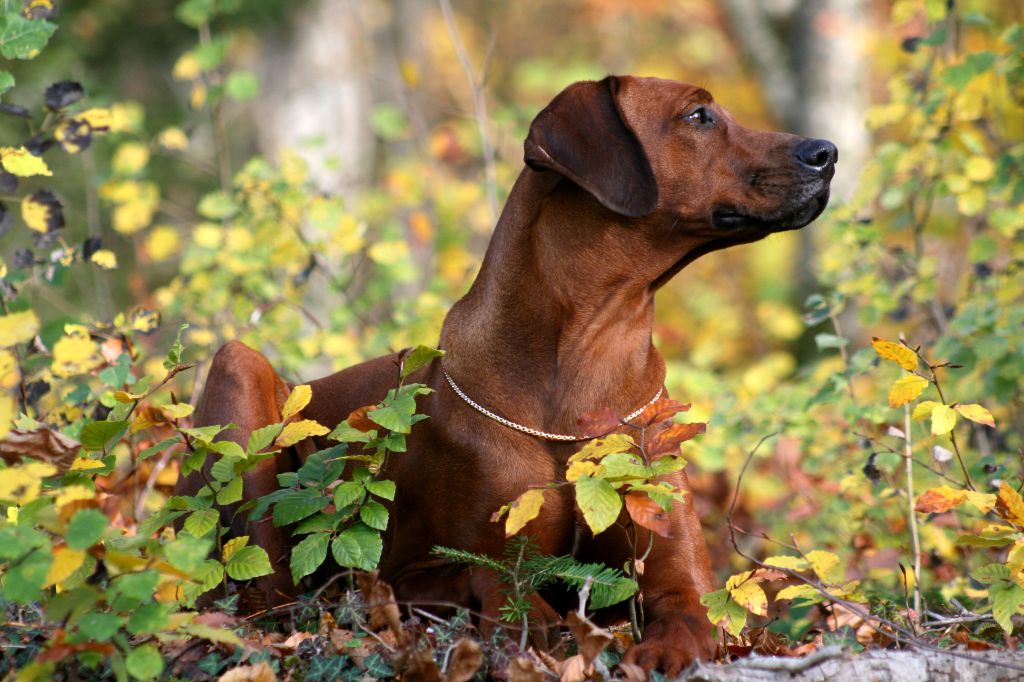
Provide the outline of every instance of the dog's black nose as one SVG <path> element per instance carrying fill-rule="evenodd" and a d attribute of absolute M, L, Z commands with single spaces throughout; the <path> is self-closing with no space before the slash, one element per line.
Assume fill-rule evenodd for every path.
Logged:
<path fill-rule="evenodd" d="M 821 139 L 804 139 L 794 148 L 794 156 L 800 163 L 816 171 L 822 171 L 838 162 L 838 151 L 835 145 L 829 141 Z"/>

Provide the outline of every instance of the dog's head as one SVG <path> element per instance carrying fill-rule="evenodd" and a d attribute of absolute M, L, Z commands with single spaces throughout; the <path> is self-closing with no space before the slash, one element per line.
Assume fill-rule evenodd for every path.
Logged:
<path fill-rule="evenodd" d="M 653 217 L 669 219 L 677 228 L 703 240 L 699 253 L 756 240 L 774 232 L 801 228 L 816 218 L 826 206 L 838 152 L 831 142 L 783 133 L 755 131 L 742 126 L 702 88 L 656 78 L 610 77 L 600 81 L 574 83 L 558 95 L 533 121 L 525 146 L 525 161 L 533 170 L 557 172 L 589 193 L 606 208 L 622 216 L 646 221 Z"/>

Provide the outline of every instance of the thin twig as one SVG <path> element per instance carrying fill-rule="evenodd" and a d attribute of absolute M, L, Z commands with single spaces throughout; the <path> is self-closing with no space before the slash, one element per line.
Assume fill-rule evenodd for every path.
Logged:
<path fill-rule="evenodd" d="M 911 432 L 911 414 L 909 404 L 904 404 L 904 450 L 906 477 L 907 509 L 914 559 L 913 565 L 914 585 L 914 615 L 911 619 L 912 623 L 917 620 L 921 611 L 921 593 L 920 589 L 921 569 L 921 554 L 919 534 L 917 526 L 914 495 L 913 466 Z"/>
<path fill-rule="evenodd" d="M 475 75 L 456 23 L 450 0 L 438 0 L 456 54 L 464 71 L 472 93 L 474 112 L 478 127 L 481 141 L 481 151 L 485 167 L 486 191 L 492 224 L 496 221 L 498 213 L 497 200 L 497 184 L 494 149 L 490 137 L 486 99 L 484 92 L 484 84 L 486 80 L 486 70 L 478 80 Z"/>

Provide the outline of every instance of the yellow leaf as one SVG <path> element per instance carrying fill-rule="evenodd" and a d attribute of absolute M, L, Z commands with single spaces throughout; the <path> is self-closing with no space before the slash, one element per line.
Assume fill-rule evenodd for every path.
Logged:
<path fill-rule="evenodd" d="M 799 598 L 817 598 L 821 596 L 817 589 L 807 584 L 788 586 L 780 591 L 775 598 L 777 600 L 789 600 Z"/>
<path fill-rule="evenodd" d="M 202 108 L 205 105 L 207 97 L 207 88 L 202 82 L 195 82 L 192 87 L 189 100 L 192 108 L 197 110 Z"/>
<path fill-rule="evenodd" d="M 958 506 L 968 499 L 965 490 L 950 488 L 947 484 L 924 491 L 918 498 L 914 506 L 915 511 L 923 513 L 943 513 Z"/>
<path fill-rule="evenodd" d="M 970 490 L 965 492 L 966 499 L 982 513 L 988 513 L 995 506 L 997 498 L 996 494 L 990 493 L 984 493 Z"/>
<path fill-rule="evenodd" d="M 766 565 L 798 571 L 808 568 L 808 563 L 804 558 L 784 555 L 779 555 L 766 558 L 763 562 Z"/>
<path fill-rule="evenodd" d="M 77 471 L 86 471 L 94 469 L 104 468 L 106 466 L 102 461 L 83 457 L 84 458 L 76 458 L 72 463 L 68 470 Z"/>
<path fill-rule="evenodd" d="M 959 211 L 967 216 L 974 216 L 979 214 L 984 210 L 987 200 L 987 196 L 985 190 L 980 186 L 975 186 L 958 195 L 957 200 L 957 206 Z"/>
<path fill-rule="evenodd" d="M 52 350 L 52 372 L 59 377 L 68 377 L 89 372 L 99 366 L 102 362 L 98 346 L 90 339 L 88 331 L 83 328 L 69 325 L 65 330 L 67 335 L 57 341 Z"/>
<path fill-rule="evenodd" d="M 112 270 L 117 268 L 117 258 L 115 253 L 108 249 L 99 249 L 92 254 L 90 258 L 91 261 L 103 269 L 108 270 Z"/>
<path fill-rule="evenodd" d="M 62 582 L 66 580 L 81 566 L 85 559 L 85 551 L 81 550 L 76 550 L 65 547 L 60 547 L 53 550 L 52 555 L 52 562 L 44 582 L 44 587 L 48 587 Z"/>
<path fill-rule="evenodd" d="M 223 545 L 222 556 L 224 562 L 226 562 L 239 550 L 247 545 L 249 536 L 240 536 L 229 540 Z"/>
<path fill-rule="evenodd" d="M 586 459 L 599 459 L 609 454 L 620 452 L 628 452 L 636 445 L 632 437 L 626 434 L 612 434 L 605 437 L 591 440 L 579 451 L 569 458 L 569 463 Z"/>
<path fill-rule="evenodd" d="M 822 582 L 826 583 L 837 584 L 842 580 L 844 573 L 843 567 L 840 564 L 840 560 L 838 556 L 829 552 L 818 550 L 809 551 L 805 556 L 815 573 Z"/>
<path fill-rule="evenodd" d="M 176 80 L 182 81 L 195 79 L 200 75 L 201 71 L 199 63 L 195 55 L 191 52 L 186 52 L 179 57 L 172 69 L 172 77 Z"/>
<path fill-rule="evenodd" d="M 931 430 L 933 435 L 941 435 L 950 432 L 956 424 L 956 412 L 951 408 L 945 405 L 939 404 L 934 407 L 931 414 Z"/>
<path fill-rule="evenodd" d="M 934 401 L 923 401 L 917 405 L 916 405 L 911 415 L 913 420 L 921 420 L 930 417 L 934 408 L 941 405 L 941 403 Z"/>
<path fill-rule="evenodd" d="M 997 503 L 999 512 L 1005 519 L 1014 523 L 1020 526 L 1024 526 L 1024 500 L 1018 492 L 1004 481 L 999 489 Z"/>
<path fill-rule="evenodd" d="M 137 200 L 129 201 L 118 205 L 114 208 L 112 216 L 112 224 L 115 230 L 126 235 L 134 234 L 149 225 L 152 221 L 156 206 L 150 197 L 144 197 Z"/>
<path fill-rule="evenodd" d="M 0 150 L 0 163 L 7 172 L 20 177 L 29 177 L 37 175 L 52 176 L 52 173 L 43 159 L 34 155 L 24 147 L 13 148 L 3 146 Z"/>
<path fill-rule="evenodd" d="M 34 311 L 29 310 L 10 314 L 0 318 L 0 347 L 5 348 L 13 346 L 19 343 L 25 343 L 31 341 L 38 332 L 39 326 L 39 319 Z"/>
<path fill-rule="evenodd" d="M 11 428 L 13 419 L 17 413 L 15 401 L 12 396 L 5 394 L 0 394 L 0 438 L 5 437 L 9 432 Z"/>
<path fill-rule="evenodd" d="M 138 142 L 127 142 L 120 145 L 117 149 L 114 155 L 111 163 L 115 172 L 121 175 L 134 175 L 143 169 L 147 164 L 150 158 L 150 153 L 148 147 Z"/>
<path fill-rule="evenodd" d="M 544 502 L 543 489 L 529 489 L 511 503 L 506 520 L 505 534 L 507 538 L 517 533 L 530 521 L 537 517 Z"/>
<path fill-rule="evenodd" d="M 326 435 L 331 430 L 313 420 L 303 420 L 287 424 L 275 441 L 275 447 L 287 447 L 295 444 L 311 436 L 319 436 Z"/>
<path fill-rule="evenodd" d="M 567 469 L 566 474 L 566 480 L 571 482 L 575 481 L 582 476 L 589 476 L 593 477 L 601 473 L 602 467 L 594 462 L 587 460 L 580 460 L 571 463 Z"/>
<path fill-rule="evenodd" d="M 145 250 L 153 260 L 158 261 L 165 260 L 175 254 L 181 246 L 181 241 L 178 237 L 178 230 L 168 225 L 158 225 L 150 231 L 150 235 L 145 239 Z"/>
<path fill-rule="evenodd" d="M 884 359 L 890 360 L 895 362 L 908 371 L 912 371 L 916 369 L 918 364 L 918 359 L 916 354 L 910 349 L 900 344 L 874 337 L 872 340 L 872 345 L 878 355 Z"/>
<path fill-rule="evenodd" d="M 21 203 L 21 213 L 23 221 L 29 229 L 44 234 L 51 232 L 64 226 L 63 208 L 61 204 L 53 194 L 46 190 L 39 190 L 25 197 Z"/>
<path fill-rule="evenodd" d="M 311 386 L 307 385 L 297 385 L 292 390 L 290 394 L 286 400 L 282 409 L 282 420 L 285 420 L 297 414 L 308 405 L 312 396 Z"/>
<path fill-rule="evenodd" d="M 192 405 L 187 403 L 177 403 L 159 406 L 159 409 L 168 420 L 182 419 L 192 414 L 194 409 Z"/>
<path fill-rule="evenodd" d="M 917 398 L 929 384 L 928 380 L 915 374 L 908 374 L 897 380 L 890 389 L 888 399 L 890 407 L 898 407 L 904 405 Z"/>
<path fill-rule="evenodd" d="M 994 428 L 995 424 L 994 419 L 990 412 L 984 407 L 979 404 L 958 404 L 954 409 L 966 418 L 972 421 Z"/>
<path fill-rule="evenodd" d="M 371 245 L 367 252 L 370 258 L 375 262 L 382 265 L 395 265 L 405 260 L 409 253 L 408 243 L 397 240 L 389 240 L 375 243 Z"/>
<path fill-rule="evenodd" d="M 110 109 L 106 108 L 92 108 L 78 114 L 75 118 L 83 120 L 92 128 L 93 132 L 104 132 L 110 129 L 112 116 Z"/>
<path fill-rule="evenodd" d="M 96 494 L 94 490 L 84 485 L 71 485 L 62 488 L 55 499 L 55 505 L 58 509 L 72 502 L 83 500 L 93 499 Z"/>
<path fill-rule="evenodd" d="M 751 579 L 752 572 L 748 571 L 730 577 L 726 582 L 726 586 L 733 600 L 750 612 L 762 616 L 767 615 L 767 599 L 763 590 L 754 579 Z"/>
<path fill-rule="evenodd" d="M 172 151 L 181 151 L 187 149 L 189 141 L 187 136 L 180 128 L 174 127 L 170 127 L 160 132 L 157 138 L 159 145 L 165 149 Z"/>
<path fill-rule="evenodd" d="M 975 156 L 967 160 L 964 169 L 965 173 L 972 181 L 979 182 L 983 182 L 989 180 L 994 175 L 995 169 L 995 165 L 991 159 L 983 156 Z"/>

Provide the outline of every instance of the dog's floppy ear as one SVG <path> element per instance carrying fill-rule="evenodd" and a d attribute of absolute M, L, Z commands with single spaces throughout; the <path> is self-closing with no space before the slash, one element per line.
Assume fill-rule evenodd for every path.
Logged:
<path fill-rule="evenodd" d="M 525 162 L 532 170 L 554 170 L 587 191 L 605 207 L 624 216 L 637 217 L 651 213 L 658 204 L 658 189 L 650 163 L 639 140 L 622 115 L 617 98 L 619 83 L 617 78 L 610 76 L 601 81 L 586 81 L 573 84 L 560 93 L 533 121 L 525 145 Z"/>

